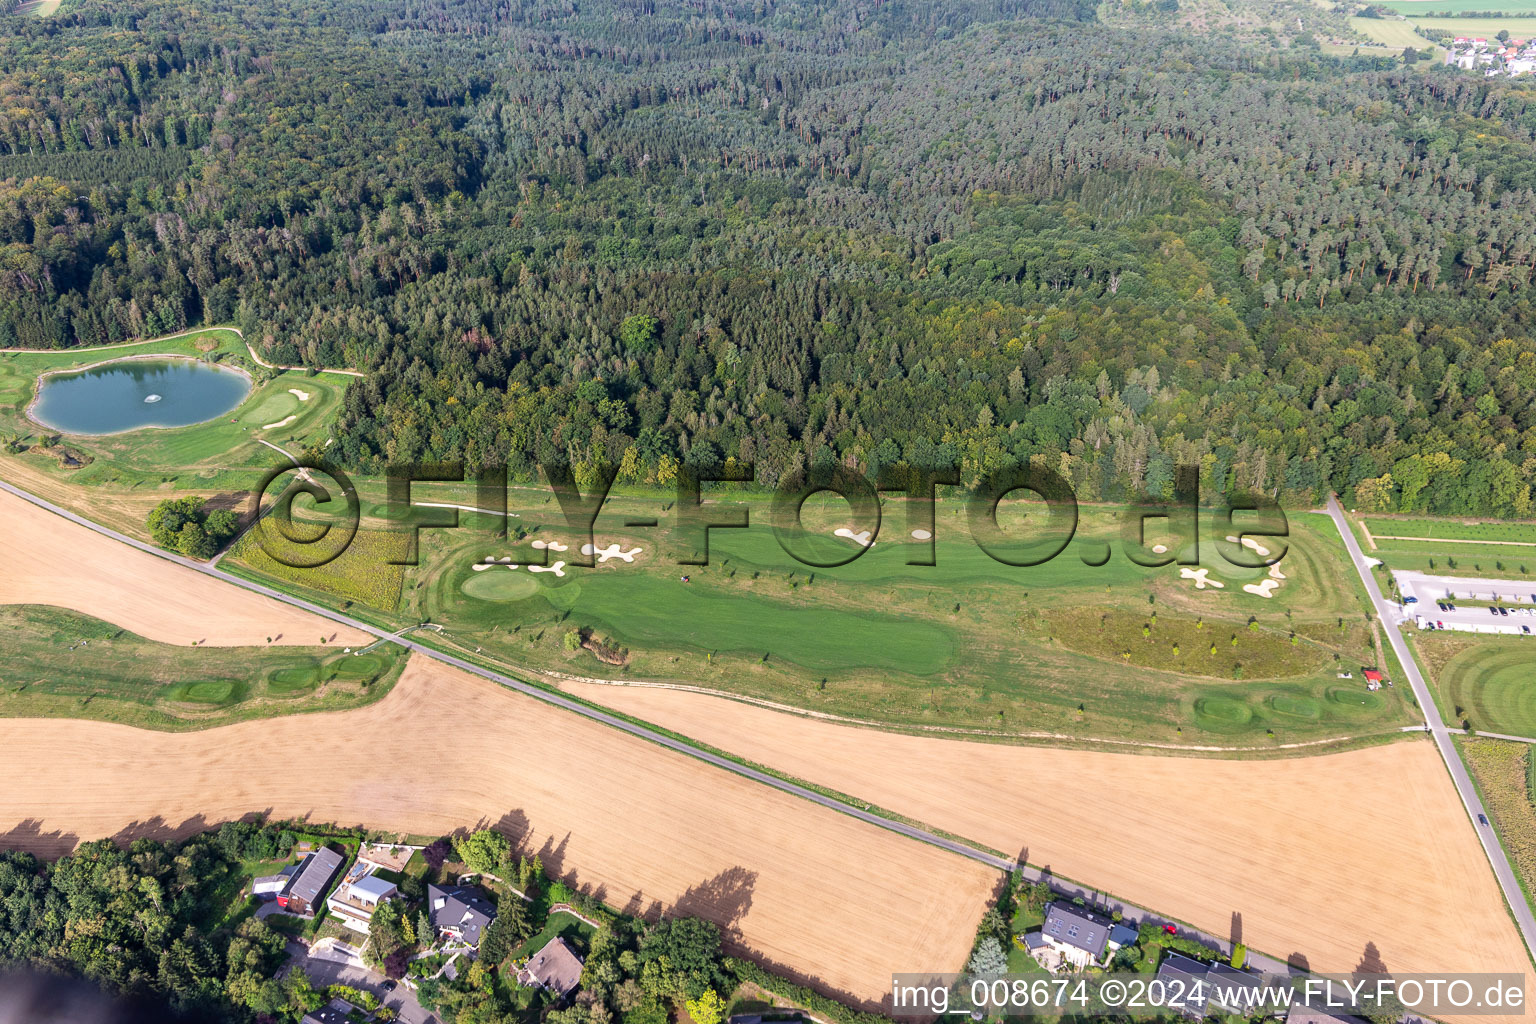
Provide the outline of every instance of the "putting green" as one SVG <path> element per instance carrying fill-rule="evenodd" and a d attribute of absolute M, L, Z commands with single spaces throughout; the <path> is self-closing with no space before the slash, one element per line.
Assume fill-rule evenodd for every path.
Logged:
<path fill-rule="evenodd" d="M 269 390 L 252 406 L 245 411 L 245 418 L 260 424 L 277 422 L 300 411 L 300 404 L 297 397 L 285 390 L 275 390 L 276 385 L 268 385 Z"/>
<path fill-rule="evenodd" d="M 460 589 L 465 595 L 482 601 L 505 602 L 519 601 L 534 595 L 541 589 L 536 577 L 525 569 L 512 570 L 499 566 L 476 573 L 462 583 Z"/>
<path fill-rule="evenodd" d="M 1377 693 L 1361 689 L 1359 690 L 1340 687 L 1331 687 L 1328 692 L 1328 699 L 1348 711 L 1377 711 L 1382 705 L 1382 699 Z"/>
<path fill-rule="evenodd" d="M 1196 700 L 1194 706 L 1196 721 L 1201 728 L 1217 732 L 1232 732 L 1245 731 L 1253 717 L 1253 710 L 1245 703 L 1228 698 L 1216 697 L 1204 697 Z"/>
<path fill-rule="evenodd" d="M 222 704 L 231 700 L 235 689 L 235 682 L 228 680 L 192 681 L 183 685 L 176 697 L 180 700 L 193 703 Z"/>
<path fill-rule="evenodd" d="M 1198 567 L 1208 569 L 1212 578 L 1223 581 L 1244 581 L 1254 579 L 1267 574 L 1267 568 L 1250 568 L 1229 562 L 1229 556 L 1238 557 L 1239 546 L 1220 539 L 1211 538 L 1207 536 L 1199 540 Z M 1179 557 L 1185 560 L 1194 554 L 1194 545 L 1190 544 L 1180 550 Z M 1168 568 L 1177 570 L 1173 565 Z M 1246 551 L 1251 556 L 1255 553 Z"/>
<path fill-rule="evenodd" d="M 317 684 L 319 676 L 318 665 L 304 665 L 275 670 L 268 676 L 268 692 L 273 695 L 282 696 L 292 696 L 307 692 Z"/>
<path fill-rule="evenodd" d="M 1318 720 L 1321 716 L 1321 709 L 1316 701 L 1311 698 L 1297 695 L 1278 694 L 1269 698 L 1269 704 L 1272 710 L 1282 715 L 1310 720 Z"/>
<path fill-rule="evenodd" d="M 361 679 L 376 676 L 382 668 L 382 660 L 376 655 L 352 655 L 344 656 L 334 664 L 334 677 L 340 679 Z"/>

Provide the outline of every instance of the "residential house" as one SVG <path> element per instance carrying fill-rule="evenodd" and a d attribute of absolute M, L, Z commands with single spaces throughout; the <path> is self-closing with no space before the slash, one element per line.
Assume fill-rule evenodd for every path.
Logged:
<path fill-rule="evenodd" d="M 355 865 L 346 878 L 327 899 L 327 907 L 334 916 L 349 929 L 367 935 L 373 914 L 379 906 L 398 894 L 398 885 L 374 873 L 371 864 L 360 862 Z"/>
<path fill-rule="evenodd" d="M 1297 1003 L 1292 1005 L 1285 1018 L 1285 1024 L 1364 1024 L 1363 1019 L 1357 1016 L 1314 1009 Z"/>
<path fill-rule="evenodd" d="M 309 854 L 289 878 L 288 882 L 277 897 L 277 901 L 284 909 L 297 914 L 309 914 L 313 912 L 317 904 L 344 861 L 342 855 L 323 847 Z"/>
<path fill-rule="evenodd" d="M 458 885 L 443 886 L 429 885 L 428 890 L 429 921 L 440 935 L 478 947 L 484 932 L 496 917 L 495 907 L 478 887 Z"/>
<path fill-rule="evenodd" d="M 350 1024 L 348 1015 L 352 1008 L 350 1004 L 338 999 L 319 1009 L 305 1014 L 301 1019 L 300 1024 Z"/>
<path fill-rule="evenodd" d="M 1053 901 L 1047 907 L 1041 934 L 1049 955 L 1041 962 L 1048 966 L 1047 959 L 1078 968 L 1101 964 L 1111 950 L 1109 942 L 1111 929 L 1116 925 L 1110 917 L 1091 909 L 1060 901 Z"/>
<path fill-rule="evenodd" d="M 517 975 L 519 983 L 526 986 L 543 988 L 563 999 L 579 986 L 584 962 L 570 948 L 563 939 L 557 936 L 531 957 Z"/>
<path fill-rule="evenodd" d="M 1209 968 L 1207 964 L 1176 952 L 1170 951 L 1164 955 L 1157 972 L 1156 980 L 1162 983 L 1171 1008 L 1177 1009 L 1182 1015 L 1198 1020 L 1205 1016 L 1207 1008 L 1207 994 L 1205 984 Z M 1181 1005 L 1174 1007 L 1175 1001 Z"/>
<path fill-rule="evenodd" d="M 1210 965 L 1206 975 L 1207 989 L 1211 1006 L 1239 1016 L 1251 1016 L 1253 1011 L 1258 1005 L 1263 986 L 1262 977 L 1258 972 L 1219 963 Z"/>

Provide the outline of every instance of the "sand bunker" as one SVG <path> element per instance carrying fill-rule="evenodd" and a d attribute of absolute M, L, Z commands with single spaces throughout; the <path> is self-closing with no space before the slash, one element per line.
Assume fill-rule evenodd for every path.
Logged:
<path fill-rule="evenodd" d="M 287 426 L 297 419 L 296 413 L 276 422 L 264 425 L 261 429 L 269 430 Z"/>
<path fill-rule="evenodd" d="M 568 546 L 557 542 L 547 542 L 540 540 L 533 540 L 530 545 L 535 549 L 542 550 L 546 549 L 558 552 L 562 552 L 568 550 Z"/>
<path fill-rule="evenodd" d="M 498 558 L 488 555 L 483 558 L 484 563 L 499 564 L 511 564 L 513 559 L 509 556 Z"/>
<path fill-rule="evenodd" d="M 607 562 L 611 559 L 621 559 L 628 563 L 633 563 L 635 555 L 642 552 L 642 548 L 636 547 L 627 551 L 622 550 L 620 544 L 614 543 L 602 549 L 590 550 L 591 545 L 583 545 L 583 554 L 595 554 L 599 563 Z"/>
<path fill-rule="evenodd" d="M 1268 599 L 1272 597 L 1272 591 L 1280 586 L 1279 581 L 1272 579 L 1265 579 L 1256 584 L 1245 584 L 1242 588 L 1245 592 Z"/>
<path fill-rule="evenodd" d="M 567 564 L 563 561 L 557 561 L 554 565 L 548 566 L 530 565 L 528 568 L 533 572 L 539 573 L 548 572 L 552 572 L 558 577 L 565 577 L 564 567 Z"/>
<path fill-rule="evenodd" d="M 1168 549 L 1166 545 L 1158 544 L 1152 546 L 1151 551 L 1156 554 L 1166 553 Z"/>
<path fill-rule="evenodd" d="M 1261 545 L 1251 538 L 1247 537 L 1243 537 L 1241 541 L 1242 545 L 1249 548 L 1262 557 L 1268 557 L 1270 552 L 1267 548 Z"/>
<path fill-rule="evenodd" d="M 1284 573 L 1280 571 L 1278 564 L 1276 565 L 1271 565 L 1268 570 L 1268 575 L 1274 580 L 1284 581 L 1286 577 Z"/>
<path fill-rule="evenodd" d="M 850 539 L 864 547 L 869 547 L 871 543 L 870 537 L 871 537 L 870 531 L 863 531 L 855 532 L 848 528 L 839 528 L 834 531 L 834 536 Z"/>
<path fill-rule="evenodd" d="M 289 388 L 289 393 L 297 397 L 299 401 L 304 402 L 308 401 L 312 394 L 296 388 Z"/>
<path fill-rule="evenodd" d="M 1224 588 L 1223 582 L 1209 578 L 1209 568 L 1194 569 L 1186 567 L 1179 570 L 1182 578 L 1194 580 L 1196 589 L 1204 589 L 1208 586 L 1216 588 Z"/>
<path fill-rule="evenodd" d="M 917 540 L 924 541 L 932 539 L 932 534 L 929 530 L 917 529 L 910 532 L 911 536 Z"/>

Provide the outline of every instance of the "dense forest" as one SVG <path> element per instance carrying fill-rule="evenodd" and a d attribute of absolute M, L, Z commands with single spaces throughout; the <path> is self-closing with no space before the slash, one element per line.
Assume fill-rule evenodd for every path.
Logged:
<path fill-rule="evenodd" d="M 538 461 L 621 464 L 621 479 L 668 484 L 679 469 L 753 461 L 763 485 L 802 465 L 959 464 L 965 481 L 1007 464 L 1038 460 L 1073 480 L 1083 500 L 1170 494 L 1176 464 L 1199 464 L 1206 491 L 1257 490 L 1308 504 L 1332 488 L 1362 507 L 1529 516 L 1535 455 L 1536 88 L 1413 63 L 1325 56 L 1314 46 L 1200 37 L 1156 15 L 1101 20 L 1087 0 L 347 0 L 327 4 L 71 0 L 52 18 L 0 18 L 0 345 L 54 347 L 108 343 L 204 323 L 236 323 L 271 359 L 366 369 L 348 393 L 331 456 L 364 471 L 411 460 L 505 463 L 525 477 Z"/>

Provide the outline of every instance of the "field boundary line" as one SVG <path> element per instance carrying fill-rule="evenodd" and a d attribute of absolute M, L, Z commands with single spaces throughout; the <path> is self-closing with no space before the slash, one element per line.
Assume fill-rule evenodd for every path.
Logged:
<path fill-rule="evenodd" d="M 1100 743 L 1173 752 L 1222 753 L 1259 753 L 1336 744 L 1405 732 L 1420 732 L 1424 728 L 1417 724 L 1378 732 L 1259 747 L 1200 745 L 1182 745 L 1102 737 L 1079 737 L 1068 734 L 1041 732 L 999 732 L 971 727 L 886 723 L 788 705 L 761 698 L 687 684 L 656 681 L 602 679 L 552 671 L 539 671 L 532 673 L 550 679 L 605 686 L 667 689 L 726 699 L 796 716 L 885 731 L 913 730 L 928 733 L 1008 739 L 1055 740 L 1086 743 Z"/>

